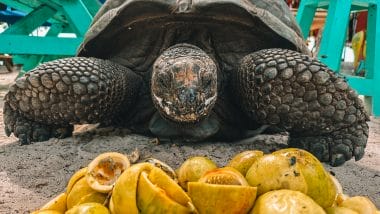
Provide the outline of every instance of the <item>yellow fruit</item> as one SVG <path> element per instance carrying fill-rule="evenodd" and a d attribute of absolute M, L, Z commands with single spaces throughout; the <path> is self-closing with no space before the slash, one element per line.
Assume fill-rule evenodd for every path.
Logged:
<path fill-rule="evenodd" d="M 83 168 L 74 173 L 74 174 L 70 179 L 67 186 L 66 191 L 67 195 L 70 192 L 75 183 L 86 175 L 87 171 L 87 167 L 86 167 L 84 168 Z"/>
<path fill-rule="evenodd" d="M 41 206 L 40 210 L 55 210 L 63 213 L 67 210 L 66 205 L 67 194 L 66 193 L 62 193 L 60 194 L 47 203 L 42 207 Z"/>
<path fill-rule="evenodd" d="M 244 177 L 251 166 L 258 158 L 263 156 L 265 154 L 261 151 L 253 150 L 251 151 L 245 151 L 238 154 L 233 157 L 227 165 L 228 167 L 232 167 L 236 169 L 237 169 Z"/>
<path fill-rule="evenodd" d="M 298 191 L 284 189 L 282 190 L 277 190 L 268 192 L 260 196 L 255 203 L 254 207 L 250 213 L 253 214 L 325 214 L 325 211 L 315 202 L 308 196 Z"/>
<path fill-rule="evenodd" d="M 359 214 L 359 213 L 348 208 L 342 207 L 338 207 L 334 206 L 336 207 L 330 207 L 325 210 L 327 214 Z"/>
<path fill-rule="evenodd" d="M 110 214 L 109 210 L 106 207 L 101 204 L 97 203 L 86 203 L 82 204 L 75 206 L 67 211 L 65 214 Z"/>
<path fill-rule="evenodd" d="M 143 161 L 149 163 L 162 170 L 168 175 L 175 181 L 178 182 L 177 174 L 176 173 L 170 166 L 163 162 L 154 158 L 149 158 Z"/>
<path fill-rule="evenodd" d="M 265 193 L 273 190 L 286 189 L 296 190 L 305 193 L 307 192 L 307 183 L 303 175 L 300 170 L 299 163 L 293 160 L 281 155 L 268 154 L 260 158 L 252 164 L 246 175 L 246 179 L 251 186 L 258 187 L 258 195 L 261 195 Z"/>
<path fill-rule="evenodd" d="M 197 181 L 199 182 L 211 184 L 232 185 L 249 186 L 249 185 L 245 178 L 239 171 L 234 168 L 230 167 L 226 167 L 222 168 L 219 168 L 208 171 Z"/>
<path fill-rule="evenodd" d="M 339 205 L 345 200 L 349 198 L 349 196 L 341 193 L 338 193 L 336 198 L 335 201 L 335 205 Z"/>
<path fill-rule="evenodd" d="M 137 188 L 138 188 L 137 197 L 137 202 L 139 209 L 141 213 L 160 213 L 164 214 L 169 213 L 192 213 L 185 204 L 183 205 L 174 200 L 170 196 L 165 190 L 154 184 L 148 179 L 148 172 L 142 172 L 140 176 L 139 182 Z"/>
<path fill-rule="evenodd" d="M 164 171 L 157 169 L 159 168 L 153 168 L 150 172 L 148 176 L 149 181 L 153 184 L 165 191 L 165 192 L 170 198 L 175 199 L 175 201 L 183 206 L 188 206 L 191 201 L 190 197 L 189 197 L 177 183 L 173 182 L 172 178 L 165 173 L 161 173 Z"/>
<path fill-rule="evenodd" d="M 290 148 L 288 149 L 284 149 L 271 153 L 274 155 L 280 155 L 287 158 L 291 164 L 294 160 L 298 166 L 301 173 L 304 177 L 307 184 L 307 192 L 303 192 L 305 193 L 321 206 L 324 208 L 331 207 L 335 201 L 337 194 L 337 188 L 339 192 L 339 182 L 335 183 L 331 178 L 331 175 L 324 168 L 320 161 L 314 156 L 310 153 L 306 151 L 301 149 Z"/>
<path fill-rule="evenodd" d="M 129 167 L 130 167 L 130 163 L 126 155 L 114 152 L 109 153 L 105 153 L 101 154 L 94 159 L 88 166 L 86 177 L 88 183 L 90 187 L 99 192 L 106 193 L 110 192 L 113 188 L 114 184 L 123 171 Z"/>
<path fill-rule="evenodd" d="M 342 186 L 336 177 L 330 174 L 329 174 L 331 179 L 334 184 L 336 191 L 337 196 L 339 194 L 343 194 L 343 190 Z"/>
<path fill-rule="evenodd" d="M 356 197 L 352 197 L 348 198 L 338 205 L 338 206 L 343 207 L 345 207 L 355 211 L 360 214 L 376 214 L 377 210 L 376 206 L 375 206 L 369 198 L 362 196 L 354 196 Z"/>
<path fill-rule="evenodd" d="M 342 203 L 345 199 L 349 198 L 349 196 L 344 194 L 343 191 L 342 185 L 339 182 L 336 177 L 330 174 L 330 177 L 334 184 L 336 191 L 336 195 L 337 193 L 335 200 L 333 204 L 333 206 L 335 206 Z"/>
<path fill-rule="evenodd" d="M 150 171 L 154 166 L 150 164 L 146 163 L 136 164 L 125 170 L 116 182 L 113 190 L 109 206 L 111 213 L 116 214 L 129 213 L 134 214 L 138 214 L 139 212 L 137 205 L 137 197 L 136 199 L 138 181 L 140 177 L 141 172 L 146 171 Z"/>
<path fill-rule="evenodd" d="M 188 193 L 194 204 L 200 214 L 205 213 L 221 214 L 226 213 L 247 213 L 252 207 L 254 203 L 256 198 L 257 188 L 248 186 L 228 185 L 224 185 L 212 184 L 197 182 L 188 182 L 188 189 L 189 187 Z"/>
<path fill-rule="evenodd" d="M 189 182 L 196 181 L 206 172 L 210 170 L 215 169 L 217 168 L 216 164 L 211 160 L 205 157 L 200 157 L 196 156 L 198 157 L 193 157 L 186 160 L 180 167 L 177 172 L 178 174 L 178 181 L 180 185 L 183 189 L 187 190 L 187 183 Z"/>
<path fill-rule="evenodd" d="M 225 167 L 223 168 L 211 170 L 207 172 L 196 182 L 188 182 L 188 193 L 199 213 L 212 213 L 216 214 L 223 213 L 247 213 L 252 207 L 256 198 L 257 191 L 257 187 L 251 187 L 239 171 L 231 167 Z"/>
<path fill-rule="evenodd" d="M 139 163 L 141 164 L 136 164 L 124 171 L 115 184 L 110 202 L 110 207 L 111 213 L 116 214 L 129 213 L 136 214 L 143 209 L 145 213 L 189 213 L 194 212 L 194 207 L 192 204 L 190 199 L 177 183 L 166 174 L 165 172 L 149 163 Z"/>
<path fill-rule="evenodd" d="M 365 33 L 364 31 L 360 31 L 360 32 L 355 33 L 352 38 L 352 47 L 354 54 L 354 67 L 357 68 L 360 59 L 362 54 L 365 54 L 365 51 L 363 51 L 365 44 Z"/>
<path fill-rule="evenodd" d="M 85 177 L 83 177 L 83 178 L 76 182 L 67 196 L 67 209 L 70 209 L 76 205 L 77 205 L 90 202 L 94 202 L 103 204 L 107 198 L 107 194 L 102 193 L 98 192 L 90 187 L 87 182 Z"/>
<path fill-rule="evenodd" d="M 65 212 L 62 212 L 54 210 L 38 210 L 40 211 L 35 211 L 30 214 L 62 214 Z"/>

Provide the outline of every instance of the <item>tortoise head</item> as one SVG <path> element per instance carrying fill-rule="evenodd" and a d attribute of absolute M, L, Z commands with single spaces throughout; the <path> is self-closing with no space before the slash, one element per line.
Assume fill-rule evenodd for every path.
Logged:
<path fill-rule="evenodd" d="M 160 113 L 163 117 L 175 122 L 184 123 L 194 123 L 200 121 L 208 115 L 216 102 L 217 96 L 217 67 L 214 61 L 202 50 L 195 46 L 187 44 L 180 44 L 171 47 L 166 50 L 158 57 L 153 66 L 151 85 L 151 91 L 153 102 Z"/>

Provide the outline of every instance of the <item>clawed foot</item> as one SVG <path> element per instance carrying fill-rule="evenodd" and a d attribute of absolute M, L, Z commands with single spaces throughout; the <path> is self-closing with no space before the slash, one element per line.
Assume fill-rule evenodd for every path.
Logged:
<path fill-rule="evenodd" d="M 22 145 L 26 144 L 30 144 L 32 142 L 36 142 L 45 141 L 53 137 L 61 139 L 66 137 L 71 136 L 73 130 L 73 126 L 69 125 L 70 126 L 63 127 L 52 125 L 47 125 L 29 120 L 18 113 L 12 109 L 10 105 L 6 102 L 4 106 L 4 117 L 5 131 L 7 136 L 9 136 L 13 133 L 19 140 Z"/>
<path fill-rule="evenodd" d="M 315 136 L 299 137 L 294 134 L 291 134 L 290 139 L 289 146 L 294 147 L 301 148 L 309 151 L 315 155 L 318 159 L 324 162 L 329 162 L 333 166 L 340 166 L 353 157 L 357 160 L 359 160 L 364 156 L 364 151 L 368 136 L 368 126 L 365 122 L 356 126 L 342 129 L 333 132 L 327 135 L 319 136 Z"/>

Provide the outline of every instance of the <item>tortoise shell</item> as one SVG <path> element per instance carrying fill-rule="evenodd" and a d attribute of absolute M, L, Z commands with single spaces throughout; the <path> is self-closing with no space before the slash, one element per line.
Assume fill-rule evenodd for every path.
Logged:
<path fill-rule="evenodd" d="M 95 57 L 114 61 L 127 67 L 137 72 L 144 72 L 148 71 L 156 58 L 167 48 L 178 43 L 187 43 L 195 45 L 201 48 L 216 60 L 224 70 L 233 70 L 241 58 L 252 52 L 267 48 L 282 48 L 294 50 L 304 53 L 308 52 L 299 28 L 291 12 L 283 0 L 167 0 L 108 0 L 97 14 L 78 51 L 79 56 Z"/>

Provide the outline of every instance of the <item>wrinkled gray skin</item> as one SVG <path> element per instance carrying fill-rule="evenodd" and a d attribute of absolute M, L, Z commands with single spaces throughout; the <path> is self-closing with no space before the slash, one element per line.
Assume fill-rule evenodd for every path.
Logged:
<path fill-rule="evenodd" d="M 226 0 L 201 0 L 197 1 L 185 0 L 132 0 L 128 1 L 108 0 L 96 16 L 76 57 L 58 60 L 43 64 L 16 81 L 5 97 L 4 118 L 6 133 L 16 135 L 22 144 L 46 140 L 52 137 L 62 138 L 71 135 L 74 124 L 96 123 L 127 127 L 138 133 L 155 136 L 159 138 L 192 142 L 207 140 L 226 140 L 235 141 L 250 137 L 254 130 L 265 124 L 290 132 L 290 146 L 307 149 L 321 160 L 337 166 L 354 157 L 357 161 L 363 156 L 368 136 L 367 116 L 357 95 L 342 78 L 338 77 L 324 65 L 308 56 L 306 47 L 300 35 L 300 31 L 291 13 L 282 0 L 252 0 L 248 1 Z"/>

